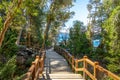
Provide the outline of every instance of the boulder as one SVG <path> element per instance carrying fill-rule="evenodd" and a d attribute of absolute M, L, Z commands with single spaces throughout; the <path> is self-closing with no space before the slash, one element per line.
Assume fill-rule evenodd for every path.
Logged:
<path fill-rule="evenodd" d="M 19 65 L 23 65 L 25 63 L 26 59 L 25 60 L 24 56 L 17 56 L 16 59 L 17 64 Z"/>

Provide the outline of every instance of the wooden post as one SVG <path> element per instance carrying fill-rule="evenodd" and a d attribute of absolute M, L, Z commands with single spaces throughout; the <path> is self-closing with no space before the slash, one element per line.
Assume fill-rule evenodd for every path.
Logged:
<path fill-rule="evenodd" d="M 41 58 L 38 56 L 36 56 L 36 61 L 38 58 L 38 60 L 36 67 L 37 71 L 40 66 L 39 59 Z"/>
<path fill-rule="evenodd" d="M 39 59 L 41 57 L 37 56 L 36 55 L 36 59 Z"/>
<path fill-rule="evenodd" d="M 58 49 L 58 53 L 61 53 L 61 51 L 59 47 Z"/>
<path fill-rule="evenodd" d="M 41 57 L 39 61 L 40 65 L 39 67 L 40 67 L 41 70 L 42 69 L 42 60 Z M 42 74 L 42 71 L 40 70 L 40 73 L 38 74 Z"/>
<path fill-rule="evenodd" d="M 99 64 L 98 62 L 94 62 L 94 77 L 97 78 L 97 72 L 96 65 L 100 65 Z"/>
<path fill-rule="evenodd" d="M 68 60 L 67 57 L 67 53 L 65 52 L 64 51 L 66 60 Z"/>
<path fill-rule="evenodd" d="M 34 68 L 32 75 L 32 80 L 34 80 L 36 71 L 35 72 L 35 66 Z M 35 62 L 32 62 L 32 65 L 36 66 L 35 65 Z"/>
<path fill-rule="evenodd" d="M 63 56 L 65 57 L 66 60 L 66 54 L 67 53 L 63 52 Z"/>
<path fill-rule="evenodd" d="M 44 51 L 46 50 L 42 51 L 41 62 L 41 66 L 43 72 L 44 67 L 44 63 L 45 55 L 46 52 Z"/>
<path fill-rule="evenodd" d="M 72 56 L 72 69 L 74 72 L 74 56 Z"/>
<path fill-rule="evenodd" d="M 68 53 L 66 52 L 65 51 L 66 55 L 66 60 L 68 61 L 69 60 L 68 57 Z"/>
<path fill-rule="evenodd" d="M 78 70 L 78 60 L 76 58 L 75 62 L 75 73 L 78 73 L 78 71 L 76 71 L 77 68 Z"/>
<path fill-rule="evenodd" d="M 42 56 L 41 61 L 41 66 L 43 72 L 44 66 L 44 56 Z"/>
<path fill-rule="evenodd" d="M 40 62 L 40 68 L 43 69 L 43 59 L 42 61 L 43 57 L 41 57 Z M 41 71 L 40 75 L 42 73 Z"/>
<path fill-rule="evenodd" d="M 85 56 L 83 58 L 83 68 L 86 69 L 87 69 L 87 66 L 86 59 L 89 57 Z M 85 80 L 87 76 L 84 70 L 83 71 L 83 77 Z"/>
<path fill-rule="evenodd" d="M 44 68 L 44 57 L 42 60 L 42 72 Z"/>

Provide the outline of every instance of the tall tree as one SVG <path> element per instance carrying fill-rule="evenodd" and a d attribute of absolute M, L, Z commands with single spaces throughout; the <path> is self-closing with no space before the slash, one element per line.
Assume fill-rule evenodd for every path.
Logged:
<path fill-rule="evenodd" d="M 63 19 L 64 19 L 64 21 L 71 17 L 69 17 L 70 12 L 65 12 L 65 13 L 68 13 L 68 15 L 64 18 L 63 17 L 61 17 L 61 15 L 59 15 L 59 12 L 62 12 L 62 11 L 64 12 L 66 9 L 70 8 L 72 6 L 72 2 L 73 0 L 68 0 L 68 1 L 63 0 L 61 1 L 61 0 L 52 0 L 50 1 L 50 9 L 48 10 L 48 12 L 47 12 L 47 19 L 46 19 L 46 22 L 47 22 L 46 27 L 45 26 L 44 39 L 43 39 L 42 49 L 44 49 L 45 48 L 45 43 L 48 37 L 48 33 L 51 26 L 51 23 L 55 21 L 59 21 L 60 22 L 60 21 L 63 21 Z M 63 14 L 62 16 L 64 16 Z M 62 20 L 61 18 L 63 18 Z M 68 16 L 68 17 L 67 16 Z M 60 18 L 60 19 L 59 18 Z"/>
<path fill-rule="evenodd" d="M 74 56 L 78 56 L 81 57 L 87 53 L 89 53 L 89 48 L 88 39 L 86 37 L 85 31 L 85 27 L 82 22 L 78 21 L 74 21 L 73 28 L 70 29 L 70 32 L 69 37 L 70 35 L 69 42 L 69 47 Z"/>
<path fill-rule="evenodd" d="M 0 48 L 4 39 L 5 34 L 11 22 L 14 17 L 15 14 L 20 7 L 20 6 L 22 2 L 22 0 L 15 0 L 12 2 L 8 2 L 11 3 L 7 8 L 8 12 L 7 10 L 6 17 L 6 19 L 3 26 L 1 31 L 0 32 Z"/>
<path fill-rule="evenodd" d="M 108 53 L 108 56 L 107 54 L 106 58 L 108 62 L 107 68 L 112 71 L 118 73 L 119 73 L 120 67 L 120 62 L 119 64 L 120 60 L 120 35 L 119 37 L 120 33 L 120 26 L 119 28 L 120 22 L 120 6 L 119 6 L 115 8 L 112 12 L 110 16 L 105 22 L 103 26 L 104 30 L 105 30 L 104 35 L 104 43 L 106 44 L 105 48 L 106 46 L 106 53 Z"/>

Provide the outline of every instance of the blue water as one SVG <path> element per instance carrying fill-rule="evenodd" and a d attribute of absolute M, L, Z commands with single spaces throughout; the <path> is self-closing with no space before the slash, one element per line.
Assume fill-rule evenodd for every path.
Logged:
<path fill-rule="evenodd" d="M 58 42 L 62 42 L 62 41 L 70 39 L 69 38 L 69 33 L 60 33 L 56 36 L 58 37 L 56 38 Z M 94 39 L 96 40 L 92 40 L 93 47 L 97 47 L 96 48 L 100 45 L 101 42 L 100 39 Z"/>
<path fill-rule="evenodd" d="M 69 33 L 59 33 L 57 36 L 57 40 L 58 42 L 62 42 L 64 40 L 68 40 L 69 36 Z"/>
<path fill-rule="evenodd" d="M 97 40 L 93 40 L 93 47 L 98 47 L 100 44 L 100 39 L 95 39 Z"/>

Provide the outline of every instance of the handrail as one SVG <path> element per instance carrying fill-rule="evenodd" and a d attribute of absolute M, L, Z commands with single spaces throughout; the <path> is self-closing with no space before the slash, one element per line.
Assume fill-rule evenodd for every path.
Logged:
<path fill-rule="evenodd" d="M 120 80 L 120 77 L 117 76 L 111 72 L 98 65 L 97 64 L 96 68 L 103 72 L 104 72 L 116 80 Z"/>
<path fill-rule="evenodd" d="M 87 79 L 87 75 L 88 76 L 93 80 L 101 80 L 99 77 L 100 74 L 97 72 L 102 72 L 103 74 L 102 78 L 103 77 L 105 76 L 105 75 L 115 80 L 120 80 L 120 77 L 119 77 L 113 73 L 107 70 L 100 66 L 98 62 L 94 62 L 87 58 L 89 57 L 85 56 L 81 59 L 75 59 L 74 56 L 73 57 L 70 53 L 63 49 L 57 46 L 54 47 L 56 48 L 54 48 L 56 52 L 57 52 L 64 56 L 68 62 L 70 65 L 71 63 L 72 70 L 74 70 L 76 74 L 77 73 L 79 72 L 77 71 L 82 71 L 83 73 L 83 78 L 86 79 Z M 93 71 L 92 69 L 93 73 L 90 72 L 88 66 L 88 64 L 92 66 L 93 67 Z M 83 63 L 83 67 L 79 67 L 78 65 L 79 63 Z"/>
<path fill-rule="evenodd" d="M 39 76 L 40 73 L 41 75 L 44 69 L 44 62 L 45 56 L 45 52 L 42 52 L 41 58 L 40 56 L 36 56 L 36 57 L 35 61 L 33 61 L 31 66 L 26 74 L 26 78 L 23 80 L 37 80 Z"/>

